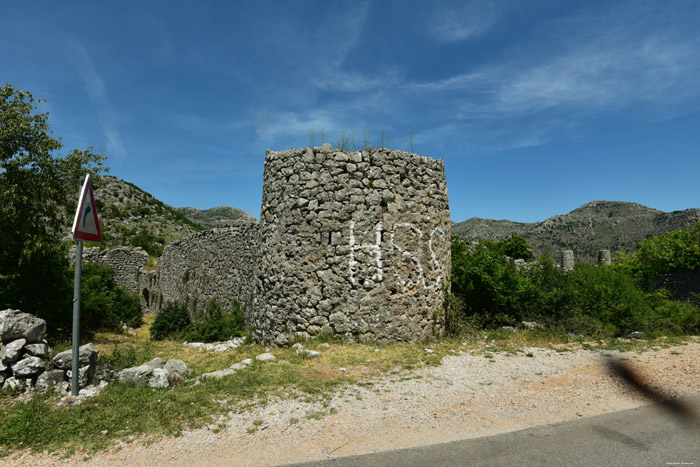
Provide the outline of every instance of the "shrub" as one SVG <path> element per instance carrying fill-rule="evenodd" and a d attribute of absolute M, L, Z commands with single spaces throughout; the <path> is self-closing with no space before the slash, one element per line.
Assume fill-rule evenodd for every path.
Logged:
<path fill-rule="evenodd" d="M 624 335 L 637 329 L 649 335 L 691 333 L 698 333 L 700 326 L 700 314 L 696 306 L 671 300 L 665 291 L 646 294 L 640 289 L 630 272 L 632 268 L 627 265 L 611 267 L 600 267 L 578 264 L 572 272 L 565 272 L 556 267 L 552 259 L 544 256 L 521 273 L 505 259 L 502 243 L 486 241 L 473 248 L 458 238 L 452 238 L 452 297 L 449 297 L 449 330 L 454 331 L 471 327 L 495 328 L 499 326 L 516 324 L 524 320 L 535 320 L 563 332 L 571 332 L 584 335 Z"/>
<path fill-rule="evenodd" d="M 207 303 L 205 308 L 195 313 L 195 318 L 188 328 L 184 330 L 183 336 L 187 341 L 208 342 L 223 341 L 236 337 L 243 336 L 245 332 L 245 321 L 238 302 L 234 301 L 233 310 L 226 310 L 219 305 L 214 298 Z"/>
<path fill-rule="evenodd" d="M 211 342 L 228 340 L 233 337 L 243 336 L 246 332 L 244 318 L 238 303 L 234 301 L 233 310 L 226 310 L 217 303 L 214 298 L 207 303 L 206 308 L 196 310 L 192 320 L 186 305 L 182 304 L 170 303 L 162 310 L 158 314 L 151 328 L 151 338 L 155 340 L 161 340 L 169 337 L 194 342 Z"/>
<path fill-rule="evenodd" d="M 668 232 L 662 235 L 650 238 L 640 243 L 638 251 L 632 254 L 626 267 L 634 273 L 638 274 L 650 279 L 666 273 L 681 270 L 693 270 L 700 269 L 700 222 L 691 228 L 672 232 Z"/>
<path fill-rule="evenodd" d="M 162 340 L 169 337 L 177 335 L 186 329 L 191 323 L 190 316 L 187 307 L 183 304 L 171 302 L 158 312 L 150 330 L 150 335 L 153 340 Z"/>
<path fill-rule="evenodd" d="M 128 292 L 114 280 L 115 273 L 113 269 L 89 263 L 83 265 L 81 304 L 81 333 L 87 336 L 97 331 L 120 331 L 123 322 L 131 327 L 139 327 L 142 323 L 142 314 L 139 297 Z"/>

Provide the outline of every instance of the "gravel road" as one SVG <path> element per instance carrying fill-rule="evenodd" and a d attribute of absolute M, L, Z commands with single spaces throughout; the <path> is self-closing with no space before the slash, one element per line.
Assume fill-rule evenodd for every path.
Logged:
<path fill-rule="evenodd" d="M 215 426 L 185 433 L 179 438 L 165 438 L 151 444 L 130 443 L 88 458 L 57 459 L 48 455 L 14 456 L 4 460 L 17 465 L 185 465 L 191 466 L 274 465 L 389 450 L 486 436 L 636 407 L 652 403 L 628 386 L 618 377 L 610 375 L 607 364 L 609 357 L 620 359 L 640 373 L 652 388 L 663 391 L 671 399 L 700 393 L 700 342 L 696 339 L 688 344 L 640 353 L 630 352 L 580 350 L 559 352 L 551 349 L 529 348 L 518 354 L 494 353 L 492 358 L 465 352 L 444 358 L 441 365 L 383 377 L 368 385 L 353 386 L 337 393 L 329 401 L 311 403 L 295 400 L 275 400 L 240 413 L 230 413 L 222 430 Z"/>

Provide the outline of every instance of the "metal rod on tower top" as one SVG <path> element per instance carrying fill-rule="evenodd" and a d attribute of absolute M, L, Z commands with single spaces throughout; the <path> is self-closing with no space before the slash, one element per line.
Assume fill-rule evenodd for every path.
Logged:
<path fill-rule="evenodd" d="M 78 377 L 79 375 L 79 343 L 80 311 L 81 282 L 82 268 L 82 256 L 83 242 L 78 240 L 76 246 L 75 267 L 74 286 L 73 309 L 72 349 L 72 360 L 71 369 L 72 373 L 71 384 L 71 392 L 73 396 L 77 396 L 79 391 Z"/>

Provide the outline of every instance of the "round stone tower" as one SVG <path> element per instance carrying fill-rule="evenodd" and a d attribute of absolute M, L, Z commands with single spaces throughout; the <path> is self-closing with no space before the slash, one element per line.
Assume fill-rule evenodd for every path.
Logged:
<path fill-rule="evenodd" d="M 442 331 L 444 292 L 450 274 L 450 215 L 443 161 L 405 152 L 383 149 L 348 153 L 334 150 L 327 144 L 320 147 L 266 153 L 260 225 L 261 259 L 257 275 L 253 319 L 255 339 L 260 342 L 284 345 L 295 336 L 309 337 L 324 333 L 342 335 L 351 340 L 385 343 L 422 340 Z"/>

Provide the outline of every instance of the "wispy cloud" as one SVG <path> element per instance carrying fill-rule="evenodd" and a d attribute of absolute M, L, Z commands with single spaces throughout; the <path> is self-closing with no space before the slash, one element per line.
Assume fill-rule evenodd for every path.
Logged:
<path fill-rule="evenodd" d="M 98 117 L 106 142 L 106 148 L 108 155 L 118 157 L 124 157 L 126 154 L 121 137 L 117 129 L 115 114 L 114 110 L 110 103 L 106 93 L 104 81 L 98 72 L 91 58 L 87 49 L 80 45 L 75 47 L 73 57 L 73 61 L 84 83 L 86 91 L 92 103 L 98 107 Z"/>
<path fill-rule="evenodd" d="M 402 90 L 417 99 L 440 102 L 446 112 L 452 112 L 453 122 L 449 118 L 439 126 L 470 134 L 493 150 L 542 144 L 560 132 L 575 132 L 577 128 L 595 119 L 613 116 L 631 121 L 658 121 L 700 110 L 700 38 L 691 27 L 676 29 L 658 26 L 623 28 L 597 19 L 605 25 L 596 29 L 589 24 L 569 28 L 558 43 L 540 54 L 511 52 L 509 61 L 483 64 L 472 68 L 467 72 L 438 80 L 404 83 Z M 507 130 L 493 132 L 494 123 Z"/>
<path fill-rule="evenodd" d="M 495 0 L 485 1 L 473 0 L 468 2 L 458 2 L 449 4 L 437 3 L 435 12 L 428 20 L 426 29 L 430 37 L 439 42 L 443 43 L 461 41 L 476 37 L 491 29 L 510 9 L 508 0 Z"/>
<path fill-rule="evenodd" d="M 358 92 L 370 90 L 382 85 L 382 78 L 375 75 L 371 76 L 356 70 L 347 70 L 344 66 L 346 59 L 359 42 L 368 16 L 370 4 L 368 1 L 348 3 L 335 1 L 331 3 L 328 9 L 329 13 L 323 21 L 315 36 L 314 45 L 319 49 L 315 56 L 312 80 L 317 89 L 347 92 Z"/>

